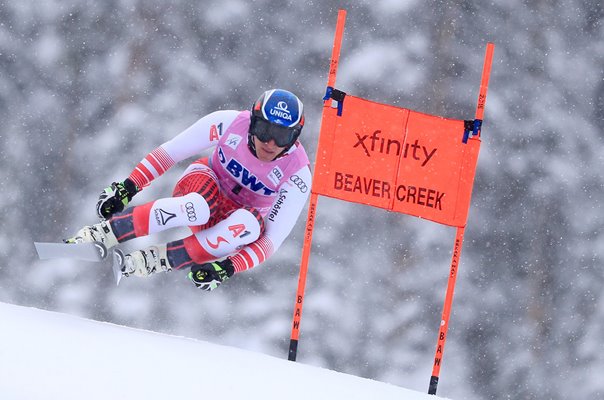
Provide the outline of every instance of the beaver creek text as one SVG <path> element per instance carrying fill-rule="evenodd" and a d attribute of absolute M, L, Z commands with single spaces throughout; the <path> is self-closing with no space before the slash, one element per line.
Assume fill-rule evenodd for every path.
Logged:
<path fill-rule="evenodd" d="M 411 203 L 426 207 L 443 210 L 443 198 L 445 193 L 429 188 L 400 184 L 393 188 L 390 183 L 382 180 L 338 172 L 336 170 L 334 180 L 334 189 L 348 192 L 352 192 L 370 196 L 390 199 L 393 197 L 398 201 Z"/>

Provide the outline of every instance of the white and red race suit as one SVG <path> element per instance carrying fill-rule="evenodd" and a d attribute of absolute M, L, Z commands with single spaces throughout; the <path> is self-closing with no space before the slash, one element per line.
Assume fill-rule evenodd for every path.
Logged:
<path fill-rule="evenodd" d="M 236 247 L 226 247 L 236 272 L 251 268 L 263 262 L 277 250 L 292 230 L 311 192 L 311 174 L 308 157 L 302 145 L 297 141 L 285 154 L 269 162 L 260 161 L 248 147 L 248 132 L 250 125 L 250 111 L 222 110 L 206 115 L 172 139 L 164 143 L 144 157 L 128 177 L 140 188 L 144 188 L 178 162 L 187 159 L 215 146 L 210 157 L 198 159 L 189 166 L 179 182 L 191 182 L 195 177 L 212 178 L 212 182 L 217 181 L 221 198 L 231 204 L 231 214 L 219 215 L 218 219 L 229 217 L 228 229 L 238 234 L 238 214 L 232 211 L 240 208 L 253 209 L 260 214 L 263 227 L 256 235 L 257 239 L 250 243 L 242 242 Z M 227 255 L 218 246 L 229 241 L 226 235 L 210 237 L 212 226 L 191 227 L 195 235 L 184 240 L 185 248 L 194 262 L 206 262 L 210 258 L 217 258 Z M 141 206 L 133 212 L 140 217 L 133 224 L 138 236 L 153 233 L 154 219 L 160 219 L 150 202 L 148 206 Z M 177 183 L 174 196 L 183 196 L 188 190 L 180 190 Z M 210 206 L 210 213 L 224 212 Z M 207 203 L 209 196 L 204 196 Z M 199 188 L 193 190 L 201 192 Z"/>

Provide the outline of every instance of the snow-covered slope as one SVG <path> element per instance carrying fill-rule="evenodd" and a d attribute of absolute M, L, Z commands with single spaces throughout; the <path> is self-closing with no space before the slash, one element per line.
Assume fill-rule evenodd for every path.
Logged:
<path fill-rule="evenodd" d="M 166 335 L 84 319 L 68 315 L 0 303 L 0 397 L 5 400 L 24 399 L 75 399 L 162 399 L 362 399 L 433 400 L 437 397 L 386 384 L 251 352 L 190 339 Z"/>

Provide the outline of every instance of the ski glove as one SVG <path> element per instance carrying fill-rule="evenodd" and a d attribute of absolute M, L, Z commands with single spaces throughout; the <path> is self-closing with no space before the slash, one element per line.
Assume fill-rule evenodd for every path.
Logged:
<path fill-rule="evenodd" d="M 117 183 L 118 182 L 113 182 L 110 187 L 105 188 L 99 197 L 97 204 L 97 214 L 101 220 L 109 219 L 114 214 L 123 211 L 125 206 L 130 202 L 136 193 L 140 190 L 132 180 L 126 179 L 125 181 Z"/>
<path fill-rule="evenodd" d="M 229 258 L 226 259 L 209 263 L 199 264 L 192 266 L 189 275 L 189 279 L 194 283 L 196 287 L 207 291 L 211 291 L 217 288 L 221 283 L 225 281 L 234 274 L 234 268 L 233 264 Z"/>

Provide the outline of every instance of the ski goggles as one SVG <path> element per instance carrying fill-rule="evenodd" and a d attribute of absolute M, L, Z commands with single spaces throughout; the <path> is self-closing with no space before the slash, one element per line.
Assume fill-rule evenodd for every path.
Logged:
<path fill-rule="evenodd" d="M 278 147 L 289 147 L 294 143 L 300 134 L 301 130 L 301 126 L 289 127 L 274 124 L 256 116 L 252 116 L 251 120 L 250 133 L 258 138 L 262 143 L 267 143 L 272 139 Z"/>

